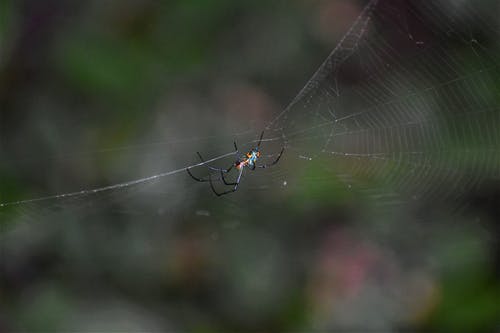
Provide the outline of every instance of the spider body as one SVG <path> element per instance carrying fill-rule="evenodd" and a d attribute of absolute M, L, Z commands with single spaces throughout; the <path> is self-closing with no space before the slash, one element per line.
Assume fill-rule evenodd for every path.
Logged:
<path fill-rule="evenodd" d="M 254 169 L 256 164 L 257 159 L 260 157 L 260 153 L 257 148 L 255 148 L 244 155 L 246 156 L 241 158 L 236 161 L 234 166 L 239 170 L 245 167 L 250 167 L 248 168 Z"/>
<path fill-rule="evenodd" d="M 186 169 L 187 173 L 195 180 L 201 182 L 209 182 L 212 190 L 217 196 L 221 196 L 230 193 L 234 192 L 238 189 L 244 169 L 246 167 L 253 171 L 257 168 L 266 168 L 275 165 L 280 159 L 284 151 L 284 147 L 283 147 L 275 160 L 271 164 L 257 165 L 257 161 L 261 155 L 259 149 L 263 138 L 264 132 L 262 132 L 259 139 L 257 146 L 245 154 L 240 153 L 235 142 L 234 141 L 235 154 L 237 158 L 234 164 L 227 169 L 217 168 L 210 166 L 206 167 L 211 171 L 215 171 L 220 173 L 220 179 L 226 186 L 233 186 L 231 189 L 223 192 L 218 192 L 215 188 L 211 174 L 210 172 L 207 179 L 198 178 L 191 173 L 190 168 Z M 230 172 L 234 168 L 239 171 L 234 182 L 228 182 L 225 176 Z M 198 156 L 203 163 L 205 163 L 204 159 L 198 151 L 197 153 Z"/>

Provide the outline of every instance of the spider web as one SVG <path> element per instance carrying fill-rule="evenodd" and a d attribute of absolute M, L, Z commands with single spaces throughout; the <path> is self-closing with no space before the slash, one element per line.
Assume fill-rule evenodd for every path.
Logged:
<path fill-rule="evenodd" d="M 370 1 L 349 31 L 289 106 L 268 125 L 281 139 L 289 150 L 309 161 L 319 159 L 324 168 L 332 171 L 349 186 L 355 186 L 373 198 L 382 199 L 386 202 L 398 202 L 423 198 L 427 201 L 442 200 L 457 200 L 486 180 L 497 179 L 500 173 L 498 84 L 499 70 L 494 41 L 484 36 L 499 36 L 492 20 L 466 2 L 434 2 Z M 462 31 L 455 28 L 458 22 L 469 28 Z"/>
<path fill-rule="evenodd" d="M 347 188 L 354 188 L 381 202 L 397 202 L 424 198 L 428 201 L 444 198 L 454 200 L 486 181 L 497 179 L 500 173 L 499 145 L 500 141 L 498 102 L 498 61 L 495 56 L 497 49 L 493 36 L 499 36 L 493 19 L 467 2 L 408 2 L 392 0 L 372 0 L 360 11 L 360 15 L 324 62 L 289 105 L 267 124 L 264 144 L 268 144 L 270 152 L 279 152 L 281 146 L 286 147 L 284 158 L 320 166 L 342 181 Z M 229 150 L 218 154 L 206 155 L 206 162 L 191 162 L 151 176 L 106 186 L 18 201 L 2 203 L 0 207 L 59 201 L 71 199 L 85 200 L 96 195 L 120 196 L 133 194 L 132 188 L 185 172 L 186 167 L 193 168 L 233 157 L 233 151 Z M 251 138 L 260 132 L 257 128 L 251 135 L 241 132 L 232 136 L 241 138 L 240 146 L 249 147 L 256 141 Z M 279 168 L 269 172 L 277 185 L 287 177 L 285 168 Z M 272 158 L 277 155 L 272 153 L 266 157 Z"/>
<path fill-rule="evenodd" d="M 34 194 L 3 198 L 0 190 L 0 282 L 5 284 L 7 306 L 14 301 L 12 313 L 31 319 L 30 310 L 44 305 L 37 289 L 50 289 L 49 306 L 57 302 L 59 288 L 79 302 L 86 285 L 100 297 L 105 293 L 140 303 L 139 312 L 154 312 L 167 320 L 191 320 L 199 327 L 229 319 L 229 331 L 252 322 L 266 322 L 275 315 L 278 305 L 296 317 L 297 293 L 318 293 L 319 301 L 305 303 L 303 310 L 323 317 L 322 312 L 314 309 L 325 297 L 339 299 L 339 303 L 326 303 L 325 318 L 309 319 L 315 330 L 359 330 L 359 322 L 373 329 L 400 329 L 414 320 L 413 309 L 435 313 L 435 293 L 425 305 L 412 306 L 429 299 L 428 282 L 447 306 L 447 279 L 462 282 L 453 288 L 472 285 L 482 295 L 491 292 L 489 280 L 481 286 L 486 271 L 477 268 L 489 262 L 496 237 L 470 228 L 449 228 L 447 211 L 429 212 L 432 228 L 422 228 L 420 212 L 432 204 L 447 210 L 452 204 L 464 209 L 469 194 L 498 180 L 500 173 L 500 139 L 498 30 L 491 14 L 498 10 L 496 2 L 487 7 L 484 2 L 444 0 L 432 1 L 372 0 L 358 6 L 359 15 L 321 65 L 289 104 L 260 126 L 233 126 L 226 132 L 218 121 L 216 135 L 170 133 L 160 121 L 157 130 L 173 136 L 169 140 L 96 150 L 57 156 L 47 166 L 62 164 L 55 172 L 29 167 L 38 173 L 24 182 Z M 259 164 L 275 160 L 282 147 L 286 149 L 277 166 L 253 172 L 246 169 L 239 191 L 219 198 L 212 194 L 209 184 L 196 182 L 185 171 L 189 166 L 199 178 L 207 175 L 206 165 L 227 168 L 234 160 L 233 139 L 243 153 L 255 146 L 261 130 L 265 129 Z M 358 282 L 361 275 L 368 276 L 358 302 L 344 301 L 343 281 L 348 275 Z M 103 171 L 87 167 L 94 156 L 107 156 L 114 164 Z M 70 318 L 92 319 L 86 306 L 84 318 L 73 314 L 72 304 L 65 301 Z M 66 167 L 83 162 L 73 178 L 63 172 Z M 196 109 L 197 121 L 210 128 L 209 117 Z M 468 297 L 475 306 L 489 307 L 478 298 Z M 408 297 L 422 291 L 427 296 L 412 298 L 408 309 Z M 332 292 L 331 283 L 338 284 L 342 293 Z M 365 197 L 378 209 L 366 209 Z M 206 161 L 198 161 L 196 151 L 201 152 Z M 60 186 L 68 178 L 79 182 Z M 454 320 L 455 306 L 453 312 L 442 312 Z M 48 185 L 36 191 L 37 182 Z M 63 181 L 57 183 L 58 169 Z M 361 274 L 366 261 L 370 267 Z M 228 188 L 218 181 L 217 188 Z M 292 298 L 279 296 L 289 292 Z M 197 256 L 207 251 L 207 258 Z M 346 276 L 339 267 L 346 266 Z M 341 231 L 347 221 L 349 229 Z"/>

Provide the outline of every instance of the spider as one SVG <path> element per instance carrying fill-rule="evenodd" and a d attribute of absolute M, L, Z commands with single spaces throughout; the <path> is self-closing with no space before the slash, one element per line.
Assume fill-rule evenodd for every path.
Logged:
<path fill-rule="evenodd" d="M 199 182 L 209 182 L 212 190 L 217 196 L 221 196 L 227 194 L 237 191 L 245 167 L 246 167 L 253 171 L 257 168 L 268 168 L 278 163 L 285 149 L 284 146 L 275 160 L 271 164 L 257 165 L 256 162 L 261 155 L 259 149 L 263 138 L 264 130 L 260 136 L 257 146 L 245 154 L 242 154 L 238 149 L 236 142 L 234 142 L 235 154 L 237 158 L 235 162 L 228 169 L 217 168 L 210 166 L 206 166 L 210 170 L 219 172 L 224 185 L 229 186 L 234 186 L 230 189 L 223 192 L 219 192 L 216 190 L 210 172 L 207 179 L 198 178 L 191 173 L 190 168 L 186 169 L 187 173 L 195 180 Z M 238 176 L 234 182 L 228 182 L 224 175 L 229 173 L 235 167 L 238 171 Z M 196 152 L 202 163 L 206 163 L 201 154 Z"/>

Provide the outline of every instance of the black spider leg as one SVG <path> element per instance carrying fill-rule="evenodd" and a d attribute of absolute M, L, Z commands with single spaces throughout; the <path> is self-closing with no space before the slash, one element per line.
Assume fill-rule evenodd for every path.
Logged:
<path fill-rule="evenodd" d="M 257 147 L 259 148 L 261 143 L 263 139 L 264 131 L 262 131 L 259 139 Z"/>
<path fill-rule="evenodd" d="M 278 163 L 285 149 L 285 147 L 283 147 L 275 161 L 270 164 L 268 164 L 257 166 L 260 168 L 267 168 L 273 166 Z"/>
<path fill-rule="evenodd" d="M 232 169 L 234 165 L 232 165 L 227 169 L 217 168 L 207 165 L 205 165 L 208 169 L 213 170 L 219 172 L 221 172 L 223 181 L 227 186 L 228 184 L 223 175 L 223 173 L 227 173 Z M 191 168 L 189 167 L 187 168 L 186 169 L 187 173 L 195 180 L 199 182 L 207 182 L 210 180 L 208 179 L 204 179 L 194 176 L 190 170 Z M 203 164 L 205 161 L 202 156 L 198 151 L 197 154 Z M 235 154 L 239 153 L 236 143 L 237 142 L 233 142 L 234 144 L 235 150 Z M 229 183 L 230 186 L 233 183 Z"/>
<path fill-rule="evenodd" d="M 232 164 L 228 169 L 224 170 L 223 169 L 219 170 L 224 184 L 227 185 L 236 185 L 236 183 L 234 182 L 227 182 L 225 176 L 224 178 L 224 173 L 228 173 L 235 165 L 236 164 Z M 233 141 L 236 156 L 239 152 L 237 145 L 235 141 Z M 239 158 L 236 162 L 236 163 L 239 162 Z"/>
<path fill-rule="evenodd" d="M 205 182 L 209 180 L 207 179 L 202 179 L 195 176 L 191 173 L 190 168 L 186 168 L 186 170 L 190 177 L 199 182 Z"/>
<path fill-rule="evenodd" d="M 234 167 L 232 166 L 227 169 L 217 168 L 207 165 L 204 166 L 208 168 L 208 169 L 219 172 L 221 172 L 221 174 L 229 172 L 229 171 Z M 186 168 L 187 173 L 195 180 L 201 182 L 208 182 L 209 180 L 210 179 L 205 179 L 194 176 L 190 170 L 190 168 Z M 205 161 L 199 152 L 197 152 L 197 154 L 203 164 Z"/>
<path fill-rule="evenodd" d="M 243 168 L 241 168 L 237 177 L 236 182 L 232 183 L 227 183 L 227 185 L 233 185 L 235 186 L 231 189 L 223 192 L 218 193 L 214 186 L 212 179 L 211 174 L 209 174 L 209 180 L 212 191 L 218 196 L 220 196 L 234 192 L 238 189 L 242 175 L 243 171 Z"/>

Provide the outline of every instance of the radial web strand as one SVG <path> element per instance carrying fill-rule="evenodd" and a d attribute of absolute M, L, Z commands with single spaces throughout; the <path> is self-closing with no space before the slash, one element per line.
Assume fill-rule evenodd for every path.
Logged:
<path fill-rule="evenodd" d="M 290 105 L 267 126 L 298 157 L 312 161 L 317 160 L 327 169 L 332 171 L 347 184 L 363 189 L 373 197 L 385 197 L 396 200 L 424 198 L 430 200 L 447 198 L 454 200 L 486 181 L 499 178 L 500 172 L 500 113 L 498 101 L 500 90 L 498 83 L 499 72 L 496 39 L 482 39 L 474 36 L 499 36 L 492 24 L 493 20 L 465 2 L 412 2 L 383 0 L 370 2 L 344 38 Z M 457 26 L 471 28 L 460 31 Z"/>

